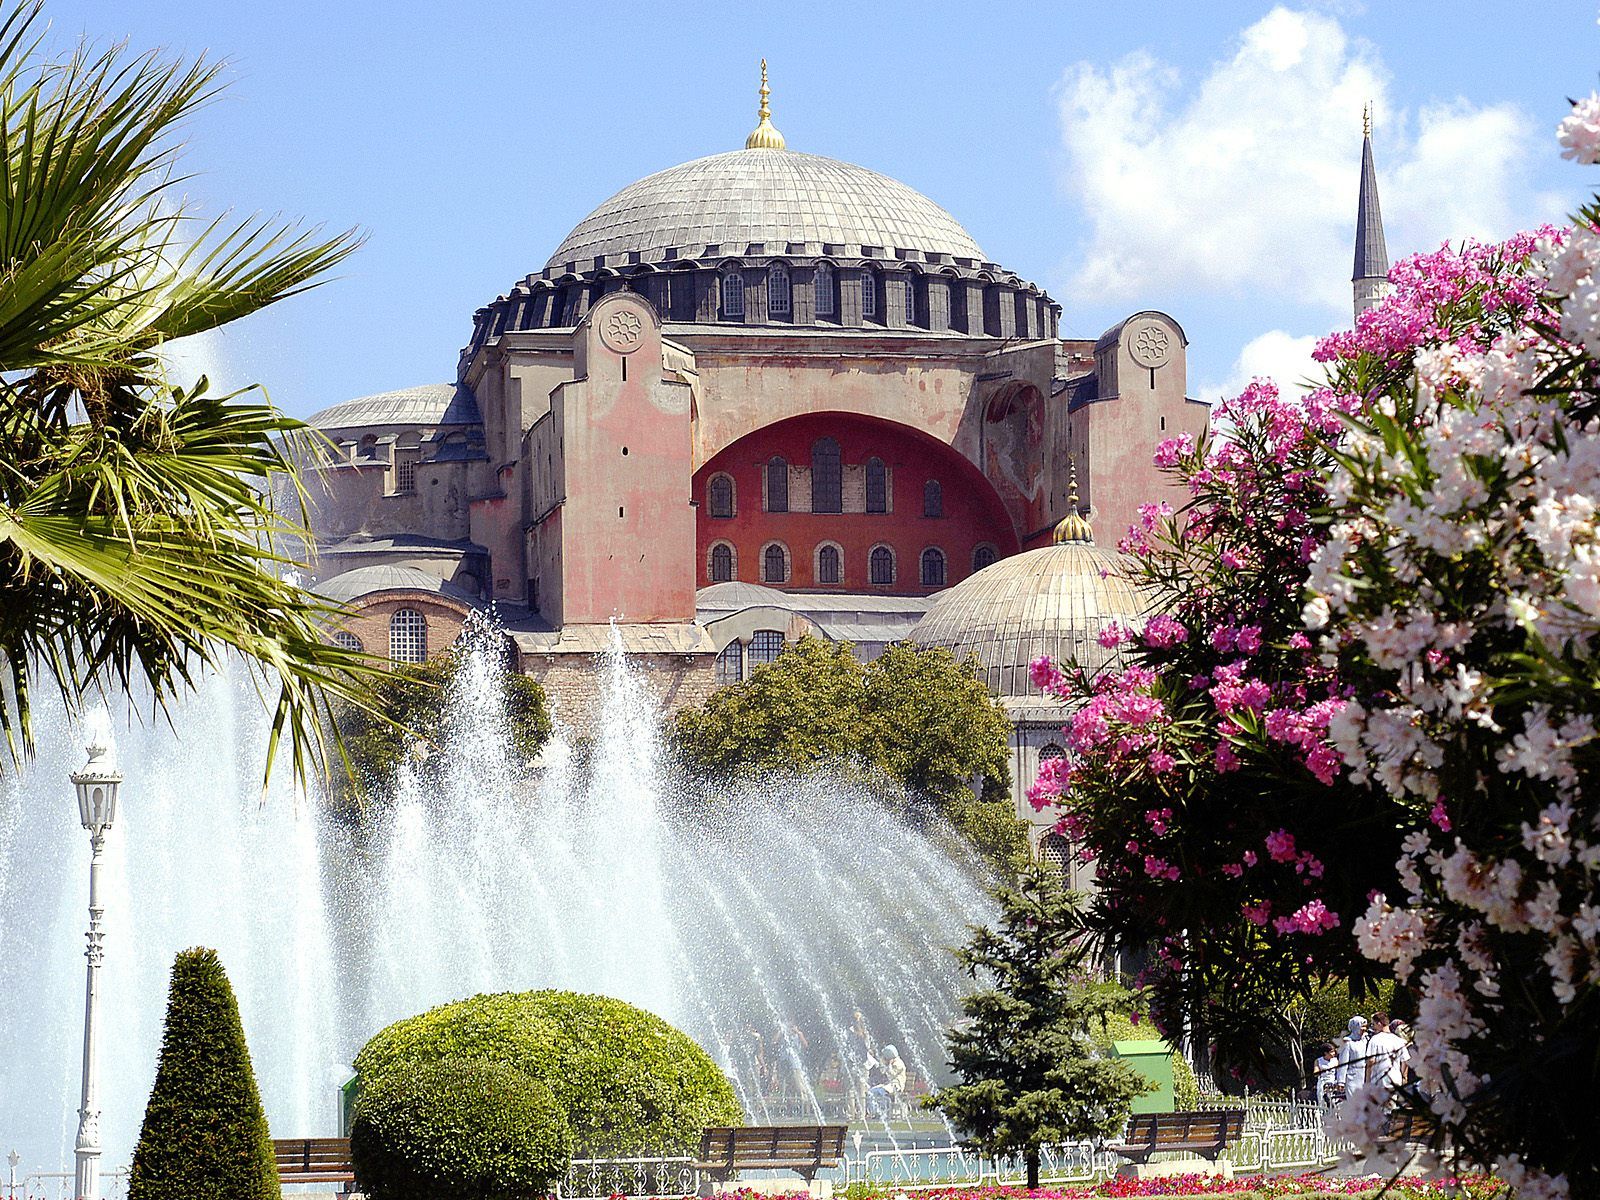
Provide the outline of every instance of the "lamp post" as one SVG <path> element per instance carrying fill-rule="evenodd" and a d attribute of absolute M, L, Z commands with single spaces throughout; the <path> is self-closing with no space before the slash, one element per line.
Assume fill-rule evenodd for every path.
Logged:
<path fill-rule="evenodd" d="M 99 971 L 104 956 L 100 880 L 106 835 L 115 820 L 118 791 L 122 776 L 113 767 L 111 756 L 113 746 L 109 714 L 102 705 L 89 713 L 85 723 L 85 747 L 89 756 L 84 768 L 69 775 L 76 792 L 80 822 L 90 836 L 89 909 L 81 1102 L 76 1143 L 75 1197 L 79 1200 L 99 1200 L 99 1162 L 101 1154 L 98 1105 L 97 1038 Z"/>

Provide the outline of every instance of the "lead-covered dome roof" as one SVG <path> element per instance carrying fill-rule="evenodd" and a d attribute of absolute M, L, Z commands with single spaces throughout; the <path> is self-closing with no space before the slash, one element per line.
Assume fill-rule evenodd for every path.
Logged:
<path fill-rule="evenodd" d="M 915 643 L 947 647 L 962 659 L 974 654 L 979 662 L 979 677 L 1000 697 L 1040 696 L 1041 691 L 1031 682 L 1029 664 L 1043 654 L 1063 662 L 1074 661 L 1094 674 L 1109 663 L 1116 653 L 1099 645 L 1098 635 L 1109 622 L 1140 623 L 1146 607 L 1138 590 L 1123 576 L 1123 557 L 1084 540 L 1067 540 L 1000 560 L 935 596 L 929 611 L 907 636 Z"/>
<path fill-rule="evenodd" d="M 821 156 L 771 148 L 753 148 L 711 155 L 647 176 L 616 193 L 580 222 L 551 256 L 546 271 L 587 270 L 595 257 L 638 255 L 641 262 L 753 253 L 784 255 L 793 242 L 797 253 L 862 256 L 874 251 L 892 259 L 897 248 L 981 263 L 984 255 L 976 242 L 950 213 L 907 185 L 866 168 Z"/>

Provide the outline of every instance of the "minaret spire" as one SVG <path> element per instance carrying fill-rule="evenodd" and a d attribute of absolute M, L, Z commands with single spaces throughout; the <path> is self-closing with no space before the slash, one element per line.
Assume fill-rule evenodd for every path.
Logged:
<path fill-rule="evenodd" d="M 761 66 L 760 104 L 758 114 L 758 127 L 747 136 L 745 149 L 784 149 L 786 144 L 782 134 L 770 123 L 770 112 L 769 103 L 770 89 L 768 85 L 766 60 L 762 58 Z"/>
<path fill-rule="evenodd" d="M 1386 287 L 1389 264 L 1381 213 L 1371 136 L 1372 126 L 1372 108 L 1370 103 L 1363 109 L 1363 143 L 1361 172 L 1355 233 L 1354 262 L 1352 281 L 1355 318 L 1375 306 Z"/>

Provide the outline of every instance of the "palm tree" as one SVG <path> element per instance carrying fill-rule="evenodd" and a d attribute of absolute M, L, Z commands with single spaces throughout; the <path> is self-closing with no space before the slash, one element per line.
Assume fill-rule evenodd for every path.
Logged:
<path fill-rule="evenodd" d="M 185 387 L 168 382 L 161 355 L 166 342 L 212 330 L 316 284 L 360 243 L 353 231 L 333 235 L 268 218 L 202 220 L 181 200 L 178 125 L 218 91 L 218 66 L 82 45 L 64 59 L 43 52 L 39 2 L 0 2 L 0 369 L 0 725 L 13 766 L 32 752 L 32 691 L 40 678 L 55 685 L 75 712 L 85 692 L 146 684 L 161 711 L 234 652 L 250 665 L 274 708 L 268 768 L 286 734 L 298 777 L 330 762 L 328 705 L 334 698 L 362 704 L 376 663 L 329 643 L 321 629 L 337 612 L 297 586 L 288 564 L 304 533 L 307 496 L 295 466 L 321 451 L 311 428 L 282 414 L 256 389 L 215 396 L 203 377 Z"/>

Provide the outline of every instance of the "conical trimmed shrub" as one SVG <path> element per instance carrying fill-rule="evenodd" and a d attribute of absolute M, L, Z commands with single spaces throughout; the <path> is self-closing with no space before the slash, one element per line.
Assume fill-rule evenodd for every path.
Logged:
<path fill-rule="evenodd" d="M 270 1135 L 257 1087 L 234 993 L 215 951 L 203 947 L 180 952 L 173 966 L 164 1034 L 156 1076 L 133 1159 L 128 1200 L 280 1200 L 281 1194 Z"/>

